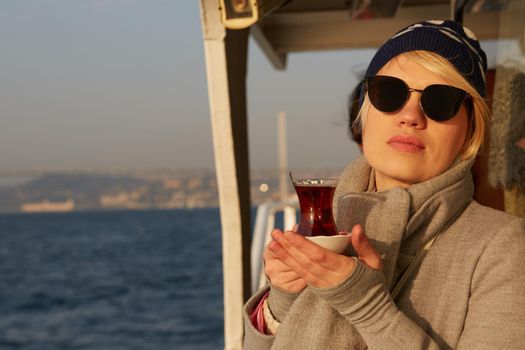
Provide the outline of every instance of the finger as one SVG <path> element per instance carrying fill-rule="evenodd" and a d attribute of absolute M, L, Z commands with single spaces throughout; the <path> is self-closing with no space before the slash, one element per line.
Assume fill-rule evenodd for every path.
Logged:
<path fill-rule="evenodd" d="M 269 242 L 264 249 L 263 254 L 263 258 L 265 261 L 268 260 L 272 259 L 276 259 L 275 255 L 274 255 L 269 246 L 274 242 L 273 240 Z"/>
<path fill-rule="evenodd" d="M 283 233 L 283 231 L 278 228 L 274 228 L 271 233 L 271 234 L 273 238 L 273 234 L 274 232 Z"/>
<path fill-rule="evenodd" d="M 338 254 L 322 247 L 305 238 L 301 235 L 285 232 L 284 235 L 288 241 L 306 255 L 311 260 L 313 265 L 318 265 L 322 269 L 308 269 L 316 279 L 304 278 L 308 283 L 319 288 L 325 288 L 337 285 L 348 277 L 355 268 L 355 260 L 344 255 Z M 348 243 L 351 238 L 350 234 L 346 239 Z"/>
<path fill-rule="evenodd" d="M 357 254 L 359 259 L 371 268 L 377 270 L 382 270 L 382 261 L 381 256 L 374 247 L 373 247 L 361 226 L 357 225 L 352 229 L 351 242 Z"/>
<path fill-rule="evenodd" d="M 275 242 L 269 247 L 279 259 L 289 266 L 308 284 L 320 288 L 335 286 L 345 279 L 355 268 L 355 264 L 354 260 L 343 255 L 336 254 L 319 246 L 292 232 L 288 231 L 283 234 L 276 232 L 274 235 Z M 313 244 L 312 250 L 317 251 L 315 259 L 303 253 L 300 249 L 308 246 Z M 295 244 L 292 238 L 296 238 Z M 321 254 L 325 257 L 320 259 Z"/>
<path fill-rule="evenodd" d="M 263 261 L 265 272 L 268 267 L 275 272 L 289 271 L 293 271 L 293 269 L 282 261 L 279 258 L 274 252 L 274 251 L 278 250 L 280 245 L 274 239 L 267 244 L 263 253 Z M 283 231 L 278 230 L 279 233 Z"/>
<path fill-rule="evenodd" d="M 291 255 L 284 245 L 285 245 L 290 249 L 291 247 L 282 234 L 277 234 L 275 234 L 275 241 L 269 246 L 270 248 L 277 258 L 290 268 L 299 276 L 308 282 L 314 280 L 311 276 L 319 275 L 323 276 L 324 274 L 320 271 L 313 271 L 323 268 L 317 264 L 315 264 L 300 252 L 296 250 Z"/>
<path fill-rule="evenodd" d="M 287 266 L 278 260 L 276 260 L 277 264 L 275 262 L 266 266 L 265 267 L 265 273 L 269 281 L 272 285 L 283 289 L 290 292 L 294 292 L 302 290 L 306 286 L 306 282 L 293 270 L 288 267 L 285 268 L 288 270 L 284 270 L 278 265 Z"/>
<path fill-rule="evenodd" d="M 333 271 L 337 271 L 340 267 L 339 260 L 333 258 L 338 255 L 321 247 L 302 236 L 291 231 L 288 231 L 282 234 L 277 233 L 273 236 L 276 240 L 301 267 L 313 272 L 314 265 Z M 326 272 L 317 268 L 316 271 L 322 273 Z"/>
<path fill-rule="evenodd" d="M 275 258 L 280 262 L 289 268 L 297 272 L 300 267 L 300 265 L 288 252 L 279 241 L 283 241 L 285 240 L 282 236 L 282 232 L 272 232 L 272 236 L 275 236 L 273 241 L 268 245 L 268 247 Z"/>
<path fill-rule="evenodd" d="M 267 244 L 263 253 L 263 257 L 266 261 L 266 259 L 276 258 L 269 247 L 274 241 L 274 239 Z M 271 232 L 272 239 L 275 231 L 275 234 L 281 234 L 284 232 L 277 228 L 275 228 L 271 231 Z"/>
<path fill-rule="evenodd" d="M 281 284 L 277 284 L 272 282 L 272 286 L 275 286 L 289 292 L 293 293 L 302 291 L 307 285 L 306 281 L 302 278 L 298 278 L 296 279 L 284 282 Z"/>
<path fill-rule="evenodd" d="M 273 272 L 282 272 L 293 271 L 293 269 L 282 261 L 279 258 L 273 251 L 277 251 L 281 249 L 279 244 L 275 241 L 271 241 L 267 248 L 268 252 L 265 252 L 264 263 L 265 261 L 265 270 L 269 269 Z"/>
<path fill-rule="evenodd" d="M 298 281 L 302 279 L 301 277 L 297 275 L 294 271 L 291 271 L 287 272 L 282 272 L 278 274 L 268 275 L 270 282 L 274 285 L 279 287 L 284 285 L 297 283 Z"/>

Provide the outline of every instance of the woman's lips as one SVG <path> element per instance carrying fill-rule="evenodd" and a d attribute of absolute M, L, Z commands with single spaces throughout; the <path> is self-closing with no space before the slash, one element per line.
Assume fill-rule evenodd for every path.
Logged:
<path fill-rule="evenodd" d="M 388 144 L 393 148 L 400 151 L 405 152 L 414 153 L 419 152 L 425 149 L 424 144 L 417 138 L 412 136 L 400 135 L 396 135 L 389 139 Z"/>

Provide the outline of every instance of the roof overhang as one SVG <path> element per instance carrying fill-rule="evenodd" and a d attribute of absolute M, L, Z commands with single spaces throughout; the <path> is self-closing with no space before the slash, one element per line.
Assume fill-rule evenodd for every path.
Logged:
<path fill-rule="evenodd" d="M 276 69 L 286 69 L 287 53 L 296 52 L 343 49 L 371 48 L 380 46 L 390 35 L 406 25 L 422 20 L 452 18 L 456 1 L 431 0 L 391 1 L 398 6 L 385 16 L 384 12 L 374 17 L 372 10 L 368 12 L 368 18 L 356 18 L 355 4 L 360 1 L 329 0 L 319 1 L 315 0 L 303 1 L 295 0 L 269 15 L 259 22 L 251 27 L 251 35 Z M 506 37 L 500 30 L 499 20 L 504 1 L 493 1 L 493 6 L 476 8 L 471 5 L 464 14 L 463 23 L 477 34 L 479 40 L 486 40 Z M 377 4 L 389 2 L 372 1 L 368 4 Z"/>

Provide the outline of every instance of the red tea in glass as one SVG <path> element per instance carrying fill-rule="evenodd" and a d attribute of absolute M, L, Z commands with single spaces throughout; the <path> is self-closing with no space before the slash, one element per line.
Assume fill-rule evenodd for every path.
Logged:
<path fill-rule="evenodd" d="M 304 180 L 292 179 L 299 200 L 300 210 L 300 217 L 297 232 L 305 236 L 331 236 L 338 235 L 336 227 L 333 218 L 332 203 L 337 183 L 337 179 L 310 179 Z"/>

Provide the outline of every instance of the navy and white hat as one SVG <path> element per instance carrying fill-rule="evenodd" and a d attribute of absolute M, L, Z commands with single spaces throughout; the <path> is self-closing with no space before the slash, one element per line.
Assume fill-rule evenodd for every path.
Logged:
<path fill-rule="evenodd" d="M 417 50 L 423 50 L 433 52 L 448 60 L 471 85 L 484 97 L 486 93 L 486 85 L 485 76 L 487 69 L 487 60 L 486 56 L 473 32 L 457 22 L 448 20 L 429 20 L 413 24 L 401 30 L 383 44 L 372 59 L 366 72 L 365 77 L 375 76 L 381 68 L 394 57 L 405 52 Z M 360 95 L 360 106 L 364 98 L 364 86 Z"/>

